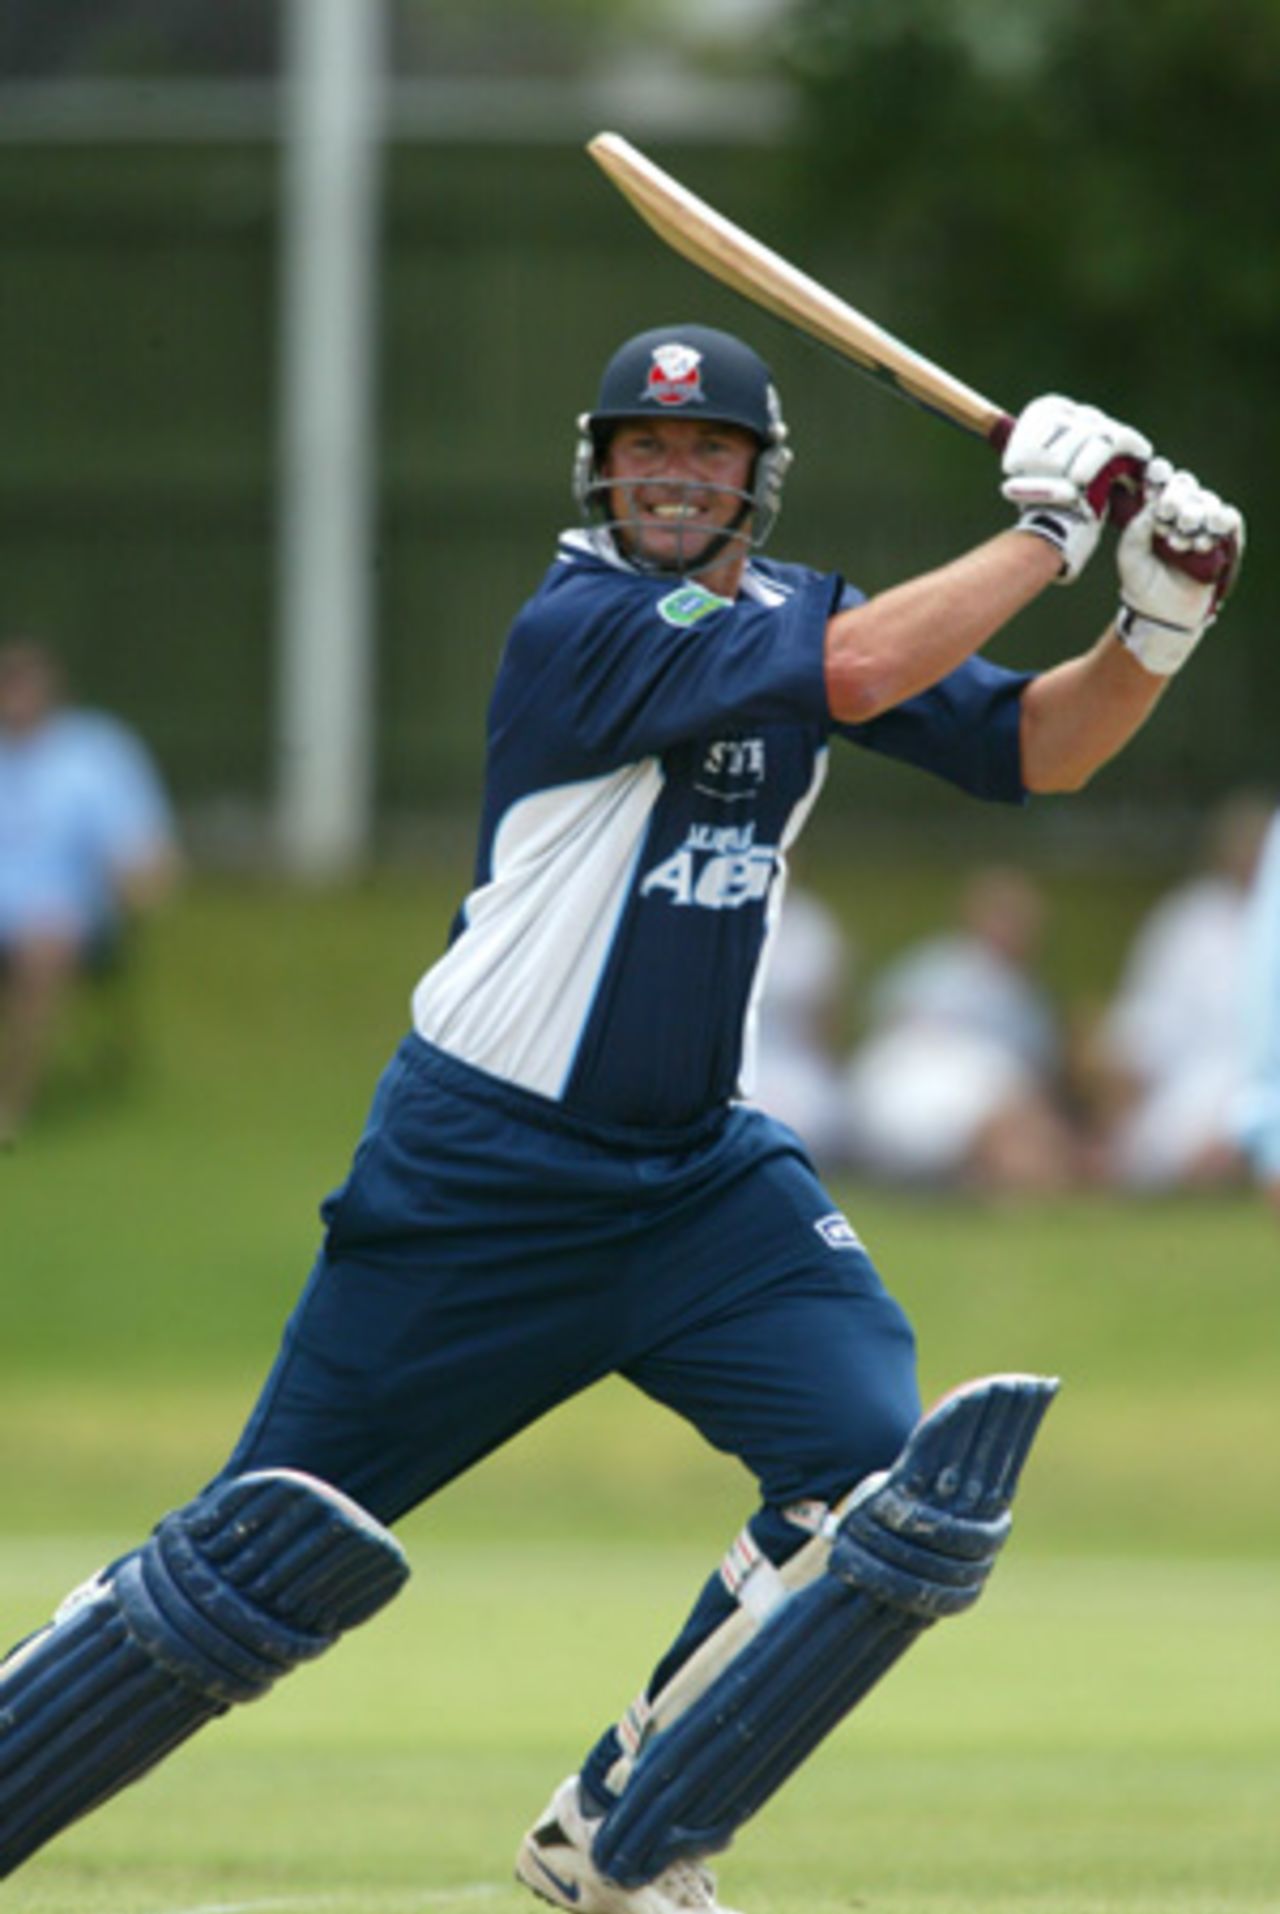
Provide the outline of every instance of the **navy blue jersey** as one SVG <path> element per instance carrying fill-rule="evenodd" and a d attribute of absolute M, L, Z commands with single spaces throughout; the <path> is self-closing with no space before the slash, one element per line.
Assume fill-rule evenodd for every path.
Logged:
<path fill-rule="evenodd" d="M 974 658 L 928 691 L 862 726 L 837 723 L 827 711 L 823 663 L 825 628 L 834 611 L 859 599 L 837 575 L 760 559 L 747 568 L 736 600 L 720 599 L 693 582 L 633 572 L 601 534 L 566 533 L 555 562 L 510 631 L 489 710 L 486 781 L 475 877 L 448 948 L 414 993 L 414 1027 L 429 1041 L 467 1063 L 597 1121 L 662 1132 L 684 1128 L 740 1093 L 768 935 L 781 907 L 787 855 L 821 787 L 832 734 L 925 768 L 984 798 L 1019 801 L 1018 700 L 1027 677 Z"/>

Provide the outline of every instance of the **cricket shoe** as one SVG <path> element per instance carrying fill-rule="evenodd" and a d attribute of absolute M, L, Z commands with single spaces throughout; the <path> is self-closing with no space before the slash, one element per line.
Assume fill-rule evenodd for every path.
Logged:
<path fill-rule="evenodd" d="M 735 1914 L 717 1901 L 714 1875 L 698 1861 L 681 1859 L 671 1864 L 655 1879 L 631 1890 L 603 1876 L 592 1861 L 592 1844 L 601 1819 L 583 1814 L 576 1774 L 566 1779 L 557 1789 L 542 1816 L 525 1835 L 516 1858 L 515 1877 L 545 1901 L 572 1914 Z"/>

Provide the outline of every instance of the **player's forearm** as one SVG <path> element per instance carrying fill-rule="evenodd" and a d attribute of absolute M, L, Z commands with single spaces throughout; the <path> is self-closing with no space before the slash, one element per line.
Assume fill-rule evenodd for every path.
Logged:
<path fill-rule="evenodd" d="M 1032 793 L 1072 792 L 1084 786 L 1096 771 L 1124 747 L 1150 715 L 1169 680 L 1145 671 L 1109 631 L 1090 652 L 1050 669 L 1030 682 L 1023 693 L 1021 712 L 1021 749 L 1023 782 Z"/>
<path fill-rule="evenodd" d="M 181 872 L 181 860 L 176 849 L 164 849 L 116 873 L 116 894 L 123 907 L 131 913 L 144 913 L 155 908 L 167 899 L 178 883 Z"/>
<path fill-rule="evenodd" d="M 827 628 L 825 660 L 828 703 L 833 716 L 844 722 L 863 723 L 928 688 L 965 661 L 1030 602 L 1058 575 L 1061 557 L 1045 540 L 1007 531 L 943 567 L 910 580 L 830 619 Z"/>

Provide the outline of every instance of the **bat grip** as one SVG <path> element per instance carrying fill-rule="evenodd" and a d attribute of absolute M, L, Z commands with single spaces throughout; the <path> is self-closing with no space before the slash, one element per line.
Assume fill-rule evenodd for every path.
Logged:
<path fill-rule="evenodd" d="M 1098 513 L 1118 530 L 1122 529 L 1136 516 L 1142 505 L 1144 496 L 1145 463 L 1134 457 L 1126 456 L 1112 460 L 1099 475 L 1100 491 L 1089 488 L 1090 502 Z"/>
<path fill-rule="evenodd" d="M 1101 497 L 1094 501 L 1095 507 L 1117 530 L 1121 530 L 1136 516 L 1142 505 L 1145 465 L 1137 459 L 1126 458 L 1115 461 L 1106 475 L 1107 482 Z M 1224 583 L 1230 579 L 1236 564 L 1237 556 L 1233 541 L 1219 541 L 1206 551 L 1188 551 L 1176 549 L 1158 537 L 1153 547 L 1163 562 L 1204 583 Z M 1016 422 L 1013 415 L 1001 412 L 986 434 L 987 442 L 999 453 L 1007 444 Z"/>

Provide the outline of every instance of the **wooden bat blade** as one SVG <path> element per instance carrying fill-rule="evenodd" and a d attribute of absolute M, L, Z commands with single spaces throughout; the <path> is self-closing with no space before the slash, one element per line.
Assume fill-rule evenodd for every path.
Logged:
<path fill-rule="evenodd" d="M 710 207 L 616 133 L 601 132 L 586 145 L 589 155 L 665 243 L 732 290 L 816 339 L 894 391 L 999 447 L 1006 440 L 1013 421 L 1002 408 L 918 353 Z"/>

